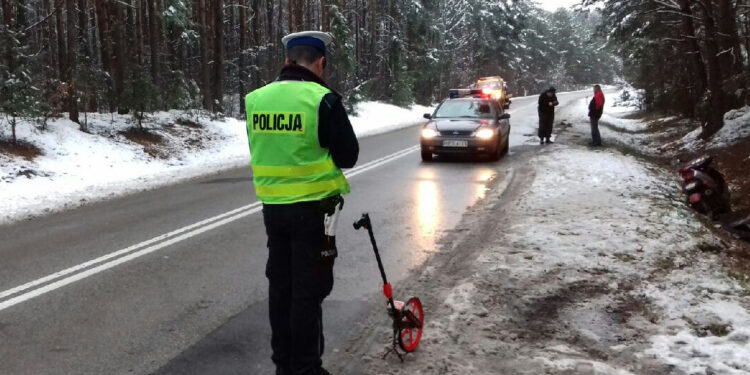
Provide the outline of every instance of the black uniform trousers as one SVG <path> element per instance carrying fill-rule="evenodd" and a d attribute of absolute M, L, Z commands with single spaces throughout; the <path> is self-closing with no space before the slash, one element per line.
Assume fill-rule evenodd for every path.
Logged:
<path fill-rule="evenodd" d="M 554 119 L 554 112 L 538 111 L 539 116 L 539 120 L 538 137 L 541 139 L 546 138 L 550 138 L 552 134 Z"/>
<path fill-rule="evenodd" d="M 272 332 L 272 359 L 277 369 L 277 375 L 286 374 L 320 374 L 324 344 L 322 321 L 322 302 L 332 289 L 333 283 L 333 264 L 320 261 L 324 243 L 324 215 L 319 201 L 279 205 L 265 204 L 262 209 L 268 240 L 269 255 L 265 273 L 269 281 L 269 309 Z"/>

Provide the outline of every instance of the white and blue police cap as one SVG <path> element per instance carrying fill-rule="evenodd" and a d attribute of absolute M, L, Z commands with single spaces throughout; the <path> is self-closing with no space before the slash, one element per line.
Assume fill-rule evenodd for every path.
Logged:
<path fill-rule="evenodd" d="M 313 46 L 325 54 L 327 47 L 333 42 L 333 38 L 329 33 L 317 31 L 305 31 L 289 34 L 282 38 L 282 42 L 286 50 L 297 45 L 304 45 Z"/>

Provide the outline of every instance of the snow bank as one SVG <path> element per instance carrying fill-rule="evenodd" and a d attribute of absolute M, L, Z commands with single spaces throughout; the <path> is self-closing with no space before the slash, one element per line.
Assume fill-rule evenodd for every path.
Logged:
<path fill-rule="evenodd" d="M 90 133 L 81 132 L 78 125 L 64 118 L 52 120 L 46 131 L 40 131 L 30 123 L 21 122 L 17 129 L 19 139 L 34 144 L 42 150 L 42 155 L 31 161 L 0 154 L 0 189 L 4 193 L 0 205 L 0 223 L 8 222 L 76 207 L 83 204 L 159 187 L 249 164 L 250 157 L 244 121 L 235 119 L 211 120 L 210 118 L 177 111 L 155 113 L 144 125 L 153 128 L 151 132 L 163 138 L 162 145 L 134 142 L 122 134 L 133 126 L 131 116 L 103 114 L 88 114 Z M 422 123 L 424 114 L 433 112 L 431 108 L 414 105 L 410 110 L 377 102 L 365 102 L 358 105 L 358 115 L 350 117 L 358 137 L 370 136 Z M 179 119 L 197 123 L 192 125 L 180 125 Z"/>
<path fill-rule="evenodd" d="M 740 140 L 750 137 L 750 105 L 745 107 L 727 112 L 724 116 L 724 126 L 704 145 L 708 148 L 719 148 L 728 146 L 733 144 Z M 701 130 L 702 129 L 698 128 L 683 137 L 679 142 L 683 149 L 690 149 L 698 147 L 704 143 L 700 138 Z"/>
<path fill-rule="evenodd" d="M 605 138 L 615 138 L 623 143 L 631 145 L 648 154 L 661 154 L 664 150 L 691 151 L 702 149 L 712 149 L 730 146 L 741 140 L 750 138 L 750 106 L 745 107 L 727 112 L 724 116 L 724 126 L 709 140 L 705 141 L 700 138 L 702 129 L 698 127 L 685 134 L 684 128 L 694 122 L 686 118 L 676 123 L 678 117 L 674 116 L 665 117 L 651 121 L 646 121 L 623 118 L 628 114 L 639 110 L 641 92 L 630 87 L 626 87 L 615 94 L 608 96 L 603 117 L 601 121 L 612 129 L 600 126 L 600 130 Z M 649 128 L 657 126 L 666 122 L 675 122 L 675 126 L 668 128 L 662 128 L 657 132 L 650 132 Z M 654 140 L 659 137 L 676 137 L 676 139 L 663 145 Z"/>
<path fill-rule="evenodd" d="M 363 102 L 356 105 L 356 116 L 351 117 L 351 122 L 358 137 L 365 137 L 380 134 L 399 129 L 426 122 L 422 115 L 428 113 L 432 114 L 434 107 L 427 107 L 418 105 L 414 105 L 409 109 L 404 108 L 389 104 L 378 102 Z"/>
<path fill-rule="evenodd" d="M 150 147 L 131 141 L 121 133 L 131 127 L 128 117 L 99 114 L 88 114 L 90 134 L 78 131 L 78 124 L 62 118 L 50 122 L 48 131 L 41 131 L 24 122 L 18 128 L 18 138 L 35 144 L 43 154 L 32 161 L 21 160 L 0 154 L 0 184 L 4 196 L 0 204 L 0 222 L 13 220 L 74 207 L 86 203 L 153 188 L 247 164 L 249 157 L 244 122 L 232 119 L 213 121 L 206 118 L 196 118 L 201 128 L 175 125 L 175 120 L 185 115 L 178 112 L 163 112 L 155 114 L 153 121 L 163 126 L 153 132 L 163 138 L 163 145 Z M 31 171 L 29 177 L 21 176 L 24 171 Z"/>

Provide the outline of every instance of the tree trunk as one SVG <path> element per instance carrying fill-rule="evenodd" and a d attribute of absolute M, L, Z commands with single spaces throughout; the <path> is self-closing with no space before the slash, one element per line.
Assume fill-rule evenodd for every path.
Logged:
<path fill-rule="evenodd" d="M 66 76 L 68 70 L 66 65 L 67 61 L 65 39 L 65 33 L 63 25 L 61 5 L 58 1 L 55 7 L 55 15 L 56 29 L 57 41 L 58 61 L 59 77 L 61 81 L 66 81 L 68 80 Z"/>
<path fill-rule="evenodd" d="M 94 4 L 99 40 L 99 54 L 103 71 L 109 74 L 109 78 L 108 83 L 110 86 L 108 91 L 109 95 L 108 103 L 110 112 L 114 111 L 118 104 L 116 84 L 113 78 L 115 77 L 113 64 L 114 56 L 114 51 L 112 37 L 113 30 L 111 22 L 112 8 L 108 0 L 95 0 Z"/>
<path fill-rule="evenodd" d="M 293 0 L 288 0 L 288 27 L 290 32 L 296 32 L 296 22 L 295 18 L 296 14 L 294 9 L 295 7 L 295 1 Z"/>
<path fill-rule="evenodd" d="M 378 32 L 377 31 L 377 27 L 376 16 L 377 12 L 376 7 L 377 7 L 376 0 L 370 0 L 369 4 L 368 9 L 370 13 L 370 51 L 366 55 L 374 57 L 376 54 L 376 45 Z M 377 71 L 377 65 L 378 65 L 376 61 L 377 57 L 376 57 L 369 62 L 370 68 L 370 78 L 375 78 Z"/>
<path fill-rule="evenodd" d="M 200 30 L 200 37 L 201 41 L 200 46 L 200 53 L 201 59 L 200 66 L 201 88 L 203 100 L 203 107 L 206 109 L 212 109 L 211 102 L 212 92 L 210 88 L 209 51 L 209 31 L 207 26 L 208 22 L 206 11 L 206 4 L 207 0 L 198 0 L 200 5 L 198 11 Z"/>
<path fill-rule="evenodd" d="M 261 38 L 261 27 L 260 0 L 251 0 L 251 17 L 252 25 L 251 27 L 253 39 L 251 42 L 254 46 L 261 46 L 264 42 Z M 261 83 L 261 77 L 260 75 L 261 71 L 258 66 L 259 64 L 259 55 L 256 51 L 253 55 L 252 59 L 253 69 L 248 71 L 251 77 L 251 89 L 257 89 Z"/>
<path fill-rule="evenodd" d="M 159 70 L 159 63 L 160 35 L 158 24 L 159 22 L 159 17 L 155 11 L 155 0 L 147 0 L 149 32 L 149 37 L 151 65 L 151 76 L 153 81 L 156 85 L 160 85 Z"/>
<path fill-rule="evenodd" d="M 282 23 L 283 17 L 283 6 L 280 4 L 278 8 L 278 16 L 275 23 L 276 27 L 276 41 L 280 41 L 284 35 L 284 31 L 282 25 L 284 24 Z M 278 46 L 278 42 L 277 43 L 273 43 Z M 270 38 L 273 40 L 273 37 Z"/>
<path fill-rule="evenodd" d="M 695 80 L 696 86 L 693 92 L 693 105 L 699 101 L 707 86 L 706 68 L 702 58 L 701 51 L 696 35 L 692 12 L 689 0 L 680 0 L 681 15 L 681 24 L 685 39 L 685 49 L 689 59 Z M 691 109 L 690 113 L 694 113 L 694 109 Z"/>
<path fill-rule="evenodd" d="M 2 8 L 3 18 L 3 24 L 11 30 L 15 30 L 13 14 L 14 15 L 13 9 L 13 5 L 10 0 L 2 0 L 0 4 Z M 12 43 L 7 43 L 4 49 L 5 51 L 5 58 L 7 62 L 8 67 L 11 72 L 16 69 L 15 55 Z M 5 74 L 0 78 L 4 78 Z"/>
<path fill-rule="evenodd" d="M 324 32 L 328 32 L 329 30 L 328 19 L 328 7 L 331 5 L 329 1 L 325 0 L 321 0 L 320 13 L 321 30 Z M 342 10 L 343 12 L 343 8 L 342 6 Z"/>
<path fill-rule="evenodd" d="M 244 97 L 247 93 L 246 82 L 246 71 L 247 63 L 246 52 L 248 48 L 247 37 L 247 8 L 244 0 L 239 0 L 239 39 L 238 68 L 238 83 L 239 105 L 240 114 L 244 113 Z"/>
<path fill-rule="evenodd" d="M 112 37 L 113 42 L 114 62 L 113 73 L 114 71 L 114 81 L 115 101 L 119 114 L 126 114 L 130 111 L 127 107 L 122 105 L 122 97 L 124 90 L 124 79 L 127 71 L 129 59 L 126 55 L 125 42 L 126 36 L 125 25 L 127 21 L 126 17 L 126 13 L 123 8 L 119 3 L 109 2 L 110 10 L 108 13 L 112 15 L 115 21 L 114 25 L 114 29 Z"/>
<path fill-rule="evenodd" d="M 266 36 L 268 42 L 273 38 L 273 27 L 274 23 L 273 20 L 274 0 L 266 0 L 266 24 L 267 32 Z M 281 7 L 281 4 L 278 5 Z"/>
<path fill-rule="evenodd" d="M 26 8 L 27 4 L 26 3 L 27 0 L 16 0 L 16 6 L 15 29 L 20 32 L 17 36 L 19 40 L 21 45 L 27 45 L 27 37 L 26 32 L 24 32 L 25 27 L 28 25 L 27 21 Z"/>
<path fill-rule="evenodd" d="M 721 56 L 722 71 L 729 77 L 730 74 L 740 73 L 742 69 L 741 59 L 741 51 L 739 33 L 737 22 L 737 14 L 732 0 L 719 0 L 719 14 L 717 22 L 719 29 L 719 33 L 720 37 L 719 44 L 723 52 Z"/>
<path fill-rule="evenodd" d="M 100 55 L 103 70 L 111 73 L 112 46 L 111 41 L 111 32 L 107 9 L 106 0 L 96 0 L 94 4 L 96 12 L 97 26 L 99 35 Z"/>
<path fill-rule="evenodd" d="M 48 20 L 45 23 L 45 31 L 47 40 L 45 44 L 47 45 L 47 64 L 50 69 L 57 65 L 56 56 L 56 45 L 54 41 L 56 37 L 55 33 L 55 29 L 53 23 Z M 43 10 L 44 14 L 50 14 L 52 11 L 52 7 L 49 0 L 43 0 Z"/>
<path fill-rule="evenodd" d="M 84 56 L 90 56 L 89 42 L 88 33 L 89 25 L 88 27 L 87 6 L 87 0 L 78 0 L 78 19 L 79 31 L 78 35 L 80 48 L 80 54 Z"/>
<path fill-rule="evenodd" d="M 67 24 L 67 41 L 68 45 L 67 56 L 67 67 L 68 71 L 66 75 L 68 83 L 68 88 L 67 92 L 69 116 L 70 120 L 79 124 L 76 81 L 77 67 L 77 52 L 78 46 L 76 28 L 76 9 L 75 0 L 66 0 Z"/>
<path fill-rule="evenodd" d="M 718 55 L 719 51 L 719 46 L 715 20 L 711 6 L 706 6 L 700 2 L 703 13 L 705 32 L 705 41 L 707 65 L 708 68 L 707 81 L 709 92 L 709 112 L 701 136 L 704 139 L 708 139 L 719 130 L 723 127 L 724 104 L 722 86 L 721 88 L 722 77 L 721 66 Z"/>
<path fill-rule="evenodd" d="M 212 0 L 214 8 L 213 12 L 214 20 L 214 30 L 215 34 L 214 43 L 214 75 L 213 108 L 214 112 L 223 112 L 223 94 L 224 72 L 224 26 L 223 22 L 224 18 L 223 5 L 223 0 Z"/>
<path fill-rule="evenodd" d="M 146 29 L 145 22 L 145 14 L 143 10 L 143 2 L 138 0 L 134 0 L 132 4 L 134 9 L 133 11 L 135 40 L 135 54 L 134 59 L 138 66 L 142 66 L 144 62 L 143 55 L 145 50 L 144 43 L 144 30 Z"/>

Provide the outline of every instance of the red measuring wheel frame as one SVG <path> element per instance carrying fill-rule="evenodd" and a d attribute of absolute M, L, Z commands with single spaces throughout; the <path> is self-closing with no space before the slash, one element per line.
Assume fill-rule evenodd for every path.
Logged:
<path fill-rule="evenodd" d="M 406 302 L 401 310 L 401 321 L 399 325 L 399 330 L 398 334 L 399 346 L 406 352 L 413 352 L 417 347 L 421 339 L 423 326 L 424 316 L 423 309 L 420 299 L 413 297 Z"/>

